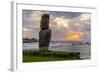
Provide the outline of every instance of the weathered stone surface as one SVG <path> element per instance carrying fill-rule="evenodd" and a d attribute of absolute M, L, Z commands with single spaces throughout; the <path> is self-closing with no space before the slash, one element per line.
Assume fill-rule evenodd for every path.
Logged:
<path fill-rule="evenodd" d="M 48 14 L 44 14 L 42 17 L 40 27 L 41 29 L 39 33 L 39 49 L 41 50 L 45 50 L 43 51 L 48 50 L 49 45 L 51 37 L 51 29 L 49 29 L 49 15 Z"/>
<path fill-rule="evenodd" d="M 41 30 L 48 29 L 49 29 L 49 18 L 50 18 L 48 14 L 44 14 L 41 19 L 41 23 L 40 26 Z"/>
<path fill-rule="evenodd" d="M 40 30 L 39 35 L 39 39 L 40 37 L 39 42 L 39 46 L 40 50 L 48 50 L 49 45 L 51 37 L 51 30 L 50 29 L 46 29 L 44 30 Z"/>

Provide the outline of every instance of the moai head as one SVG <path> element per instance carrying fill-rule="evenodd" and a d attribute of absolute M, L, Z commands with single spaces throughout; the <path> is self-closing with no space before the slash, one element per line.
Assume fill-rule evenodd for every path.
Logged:
<path fill-rule="evenodd" d="M 49 18 L 50 18 L 49 14 L 43 14 L 41 20 L 40 28 L 43 30 L 44 29 L 48 29 L 49 27 Z"/>

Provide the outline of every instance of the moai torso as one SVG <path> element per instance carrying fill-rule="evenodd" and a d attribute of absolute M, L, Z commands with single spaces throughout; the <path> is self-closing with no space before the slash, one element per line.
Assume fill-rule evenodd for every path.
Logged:
<path fill-rule="evenodd" d="M 44 14 L 42 17 L 40 27 L 41 29 L 39 33 L 39 49 L 41 50 L 45 50 L 43 51 L 48 50 L 49 45 L 51 37 L 51 29 L 49 29 L 49 15 L 48 14 Z"/>

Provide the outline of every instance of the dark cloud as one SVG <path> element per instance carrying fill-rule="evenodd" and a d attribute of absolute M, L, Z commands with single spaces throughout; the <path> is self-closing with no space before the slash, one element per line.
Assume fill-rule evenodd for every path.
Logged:
<path fill-rule="evenodd" d="M 65 16 L 63 17 L 71 19 L 79 16 L 81 16 L 79 15 L 83 13 L 78 12 L 64 12 L 54 11 L 49 13 L 53 14 L 51 15 L 58 16 Z"/>
<path fill-rule="evenodd" d="M 30 18 L 32 14 L 32 11 L 30 10 L 23 10 L 22 13 L 22 20 L 23 26 L 29 27 L 28 26 L 32 25 L 32 21 L 28 18 Z"/>

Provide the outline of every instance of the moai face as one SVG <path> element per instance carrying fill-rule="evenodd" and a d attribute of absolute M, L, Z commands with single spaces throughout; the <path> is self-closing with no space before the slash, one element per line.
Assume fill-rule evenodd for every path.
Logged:
<path fill-rule="evenodd" d="M 48 14 L 44 14 L 41 19 L 41 23 L 40 27 L 42 30 L 45 29 L 49 29 L 49 15 Z"/>

